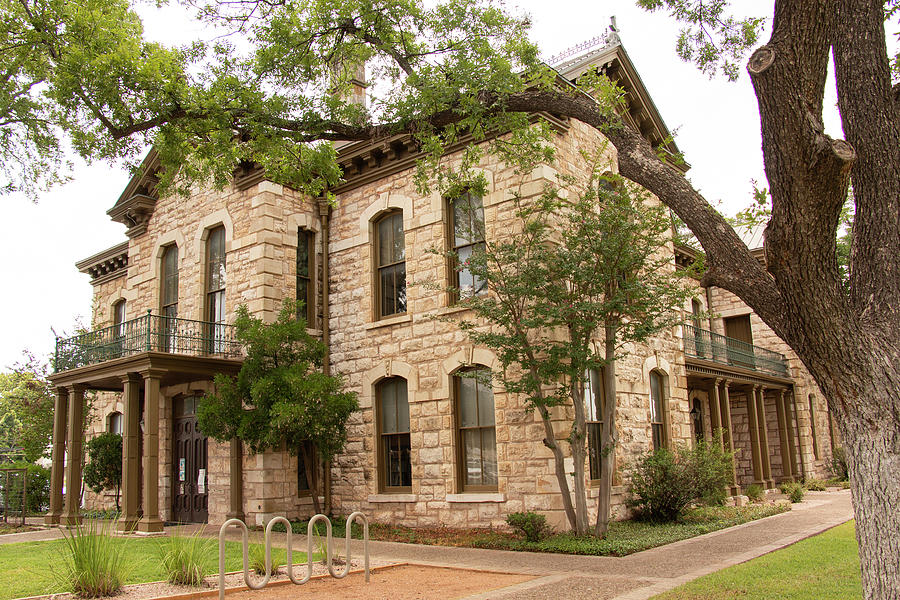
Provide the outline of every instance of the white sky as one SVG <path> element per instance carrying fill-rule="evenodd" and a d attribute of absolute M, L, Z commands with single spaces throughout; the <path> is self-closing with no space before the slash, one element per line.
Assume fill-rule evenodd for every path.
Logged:
<path fill-rule="evenodd" d="M 711 80 L 674 54 L 677 26 L 663 13 L 649 14 L 635 7 L 632 0 L 595 1 L 573 0 L 509 0 L 508 4 L 522 6 L 532 17 L 534 37 L 546 57 L 605 32 L 611 15 L 616 15 L 622 41 L 662 116 L 692 168 L 688 176 L 710 202 L 721 201 L 724 212 L 732 214 L 750 201 L 751 178 L 764 183 L 757 106 L 750 82 L 744 74 L 736 84 L 720 78 Z M 92 292 L 88 276 L 77 271 L 73 263 L 125 240 L 124 225 L 112 222 L 106 214 L 130 179 L 124 168 L 103 164 L 86 165 L 79 160 L 71 183 L 43 195 L 37 204 L 16 196 L 0 198 L 4 217 L 0 223 L 0 277 L 7 291 L 0 298 L 0 369 L 4 370 L 19 360 L 23 349 L 48 355 L 54 350 L 53 330 L 63 334 L 73 330 L 76 317 L 89 324 Z M 195 36 L 210 37 L 175 5 L 159 10 L 141 5 L 148 37 L 164 42 L 181 43 Z M 737 0 L 733 3 L 757 16 L 771 16 L 773 2 Z M 839 130 L 832 82 L 828 86 L 826 123 L 833 136 Z"/>

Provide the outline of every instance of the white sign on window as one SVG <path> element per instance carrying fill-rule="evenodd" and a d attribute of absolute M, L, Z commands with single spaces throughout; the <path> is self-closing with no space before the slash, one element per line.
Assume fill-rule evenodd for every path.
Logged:
<path fill-rule="evenodd" d="M 206 469 L 198 469 L 198 479 L 197 483 L 198 487 L 198 493 L 202 494 L 206 494 Z"/>

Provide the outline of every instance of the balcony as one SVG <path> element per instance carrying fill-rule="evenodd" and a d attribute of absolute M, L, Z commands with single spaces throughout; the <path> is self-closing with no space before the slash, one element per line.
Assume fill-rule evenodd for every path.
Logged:
<path fill-rule="evenodd" d="M 685 354 L 689 357 L 751 370 L 775 376 L 787 378 L 788 374 L 787 362 L 783 354 L 732 338 L 695 327 L 684 323 L 684 342 Z"/>
<path fill-rule="evenodd" d="M 145 315 L 119 324 L 67 338 L 57 338 L 55 356 L 55 372 L 59 373 L 143 353 L 154 352 L 199 357 L 231 359 L 240 359 L 242 355 L 240 343 L 236 340 L 233 325 L 153 315 L 148 311 Z"/>

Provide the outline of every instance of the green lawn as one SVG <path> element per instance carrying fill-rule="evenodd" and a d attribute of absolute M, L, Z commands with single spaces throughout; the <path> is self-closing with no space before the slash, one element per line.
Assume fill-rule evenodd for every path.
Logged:
<path fill-rule="evenodd" d="M 743 600 L 849 600 L 862 597 L 859 561 L 853 521 L 786 548 L 733 567 L 705 576 L 654 598 L 654 600 L 717 600 L 739 598 Z"/>
<path fill-rule="evenodd" d="M 48 565 L 60 562 L 64 546 L 63 540 L 42 541 L 0 545 L 0 600 L 45 594 L 60 591 Z M 139 583 L 165 580 L 166 576 L 160 567 L 159 548 L 165 538 L 113 538 L 127 556 L 126 563 L 129 568 L 127 583 Z M 226 570 L 231 571 L 241 570 L 241 545 L 237 542 L 228 542 L 226 548 Z M 216 540 L 210 540 L 208 572 L 215 573 L 218 569 L 218 546 Z M 285 550 L 273 548 L 273 560 L 285 562 Z M 307 553 L 294 551 L 293 563 L 305 563 Z"/>

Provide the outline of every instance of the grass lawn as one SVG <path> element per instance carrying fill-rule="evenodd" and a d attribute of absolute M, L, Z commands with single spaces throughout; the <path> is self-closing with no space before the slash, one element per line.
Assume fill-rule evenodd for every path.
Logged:
<path fill-rule="evenodd" d="M 716 600 L 738 598 L 745 600 L 849 600 L 862 597 L 859 561 L 853 521 L 783 549 L 744 563 L 703 577 L 654 598 L 654 600 Z"/>
<path fill-rule="evenodd" d="M 787 511 L 791 507 L 783 504 L 759 504 L 742 507 L 720 507 L 700 508 L 687 512 L 679 522 L 666 524 L 657 524 L 635 521 L 612 522 L 608 537 L 601 540 L 591 536 L 579 537 L 565 533 L 554 535 L 540 542 L 528 542 L 513 533 L 493 530 L 471 530 L 440 528 L 413 528 L 376 524 L 370 524 L 370 538 L 374 540 L 394 541 L 411 543 L 541 552 L 553 552 L 570 554 L 622 556 Z M 345 525 L 340 519 L 334 519 L 333 536 L 337 538 L 345 536 Z M 292 523 L 292 531 L 299 533 L 306 533 L 306 522 Z M 361 538 L 361 528 L 353 524 L 353 538 Z M 279 523 L 275 528 L 283 530 Z"/>
<path fill-rule="evenodd" d="M 51 570 L 53 564 L 61 562 L 64 545 L 63 539 L 54 541 L 28 542 L 0 545 L 0 600 L 45 594 L 60 591 Z M 166 538 L 114 538 L 113 542 L 121 546 L 121 551 L 127 554 L 126 563 L 130 569 L 125 583 L 141 583 L 165 580 L 166 576 L 160 564 L 160 546 Z M 228 542 L 226 546 L 226 570 L 235 571 L 242 569 L 241 548 L 240 542 Z M 208 573 L 218 572 L 218 541 L 210 539 L 209 544 Z M 272 548 L 273 560 L 284 564 L 286 552 L 282 549 Z M 295 563 L 305 563 L 307 553 L 294 551 L 293 558 Z"/>

